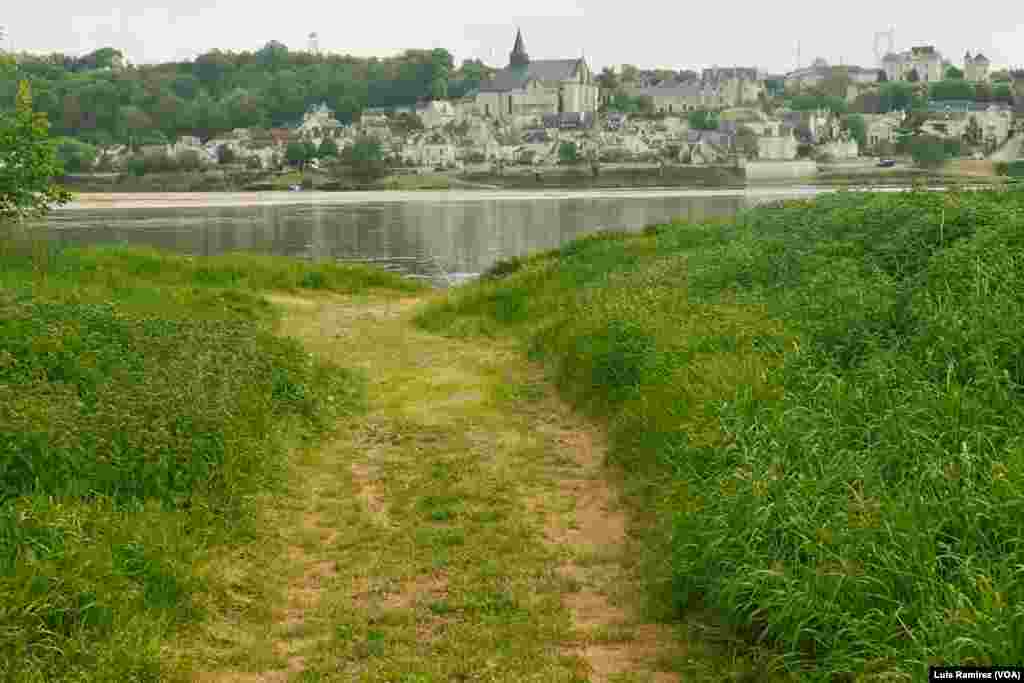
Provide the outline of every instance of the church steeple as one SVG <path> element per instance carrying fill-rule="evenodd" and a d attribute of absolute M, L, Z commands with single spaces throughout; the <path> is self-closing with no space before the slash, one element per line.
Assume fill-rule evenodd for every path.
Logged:
<path fill-rule="evenodd" d="M 517 27 L 517 32 L 513 48 L 510 54 L 510 60 L 509 65 L 513 67 L 520 66 L 526 66 L 529 62 L 529 58 L 524 46 L 521 32 Z"/>

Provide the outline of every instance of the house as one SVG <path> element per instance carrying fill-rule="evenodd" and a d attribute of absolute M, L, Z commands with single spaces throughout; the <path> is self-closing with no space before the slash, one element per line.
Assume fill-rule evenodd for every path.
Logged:
<path fill-rule="evenodd" d="M 875 115 L 867 114 L 862 115 L 865 122 L 865 135 L 867 146 L 871 148 L 876 148 L 882 143 L 893 144 L 897 141 L 896 132 L 902 125 L 904 115 L 900 112 L 893 112 L 888 114 L 879 114 Z"/>
<path fill-rule="evenodd" d="M 366 108 L 361 112 L 359 120 L 360 124 L 365 127 L 385 127 L 388 125 L 390 109 L 385 107 Z"/>
<path fill-rule="evenodd" d="M 606 126 L 607 130 L 620 130 L 625 125 L 628 120 L 627 114 L 619 112 L 608 112 L 606 116 Z"/>
<path fill-rule="evenodd" d="M 799 143 L 794 135 L 791 127 L 779 121 L 765 122 L 762 134 L 758 138 L 758 158 L 764 160 L 794 160 L 797 156 Z"/>
<path fill-rule="evenodd" d="M 281 147 L 285 146 L 294 139 L 292 131 L 286 128 L 272 128 L 267 132 L 274 146 Z"/>
<path fill-rule="evenodd" d="M 944 79 L 944 69 L 942 56 L 932 45 L 914 47 L 901 53 L 888 53 L 883 58 L 883 68 L 889 81 L 902 81 L 913 80 L 911 73 L 916 73 L 917 79 L 922 82 L 932 82 Z"/>
<path fill-rule="evenodd" d="M 456 121 L 457 115 L 455 107 L 450 101 L 434 100 L 417 106 L 416 113 L 426 129 L 438 127 L 442 127 L 448 123 Z"/>
<path fill-rule="evenodd" d="M 699 84 L 673 84 L 669 85 L 632 89 L 627 93 L 633 97 L 650 97 L 655 111 L 668 114 L 688 112 L 708 107 L 712 107 L 718 104 L 717 98 L 707 89 Z"/>
<path fill-rule="evenodd" d="M 747 103 L 756 103 L 765 91 L 763 79 L 756 68 L 745 68 L 741 67 L 721 68 L 716 67 L 708 69 L 704 69 L 701 78 L 701 84 L 706 91 L 714 94 L 718 106 L 732 107 Z"/>
<path fill-rule="evenodd" d="M 546 114 L 560 114 L 564 112 L 596 112 L 598 105 L 598 86 L 594 83 L 591 71 L 584 59 L 531 60 L 525 50 L 521 32 L 517 31 L 515 42 L 510 55 L 509 65 L 480 86 L 476 99 L 482 115 L 510 121 L 536 120 Z"/>
<path fill-rule="evenodd" d="M 311 108 L 304 114 L 302 123 L 295 130 L 295 135 L 304 140 L 309 140 L 318 145 L 326 138 L 337 139 L 341 134 L 342 125 L 335 119 L 333 111 L 328 108 L 324 102 Z"/>
<path fill-rule="evenodd" d="M 547 129 L 588 129 L 593 127 L 595 116 L 593 112 L 564 112 L 560 113 L 543 115 L 541 119 L 543 127 Z"/>
<path fill-rule="evenodd" d="M 704 131 L 692 130 L 688 132 L 686 140 L 680 151 L 680 159 L 695 164 L 721 163 L 728 159 L 731 140 L 727 134 L 711 131 Z"/>
<path fill-rule="evenodd" d="M 438 133 L 428 133 L 415 136 L 402 149 L 401 155 L 403 159 L 421 166 L 433 167 L 442 166 L 446 167 L 456 163 L 457 153 L 457 148 L 449 139 Z"/>

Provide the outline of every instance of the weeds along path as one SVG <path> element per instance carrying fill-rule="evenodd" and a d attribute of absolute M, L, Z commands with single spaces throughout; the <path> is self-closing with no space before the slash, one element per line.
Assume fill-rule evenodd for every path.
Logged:
<path fill-rule="evenodd" d="M 285 312 L 282 331 L 300 339 L 312 352 L 364 370 L 370 382 L 368 413 L 351 420 L 324 446 L 296 455 L 291 496 L 268 509 L 266 537 L 253 543 L 251 553 L 221 559 L 209 572 L 237 572 L 235 608 L 221 607 L 181 667 L 184 679 L 196 681 L 544 681 L 673 681 L 672 660 L 685 654 L 670 633 L 640 619 L 625 515 L 603 470 L 604 436 L 560 402 L 537 368 L 529 366 L 514 347 L 490 342 L 449 340 L 415 329 L 408 320 L 419 299 L 271 297 Z M 264 581 L 261 600 L 246 599 L 246 581 Z"/>

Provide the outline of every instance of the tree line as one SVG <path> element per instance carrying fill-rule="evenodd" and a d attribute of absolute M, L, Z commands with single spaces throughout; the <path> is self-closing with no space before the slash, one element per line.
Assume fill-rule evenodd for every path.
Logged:
<path fill-rule="evenodd" d="M 120 51 L 107 47 L 76 59 L 63 54 L 38 55 L 18 54 L 15 66 L 0 74 L 0 111 L 14 111 L 19 80 L 30 83 L 36 110 L 47 114 L 53 134 L 103 146 L 120 143 L 161 144 L 189 134 L 206 140 L 236 128 L 269 128 L 298 123 L 310 106 L 326 102 L 342 123 L 352 122 L 367 107 L 407 105 L 434 98 L 460 96 L 479 86 L 492 70 L 477 60 L 467 60 L 456 70 L 451 53 L 444 49 L 408 50 L 395 57 L 382 59 L 292 51 L 280 42 L 272 41 L 259 50 L 237 52 L 214 50 L 187 61 L 125 67 Z"/>

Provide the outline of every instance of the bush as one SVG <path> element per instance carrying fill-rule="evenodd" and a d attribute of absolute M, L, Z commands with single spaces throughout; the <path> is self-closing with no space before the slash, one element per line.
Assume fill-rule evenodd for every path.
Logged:
<path fill-rule="evenodd" d="M 1008 162 L 996 162 L 995 166 L 995 170 L 998 175 L 1013 177 L 1024 177 L 1024 161 L 1019 160 Z"/>
<path fill-rule="evenodd" d="M 915 163 L 924 168 L 934 168 L 942 165 L 950 155 L 946 142 L 934 136 L 922 134 L 912 137 L 908 143 L 910 153 Z"/>

